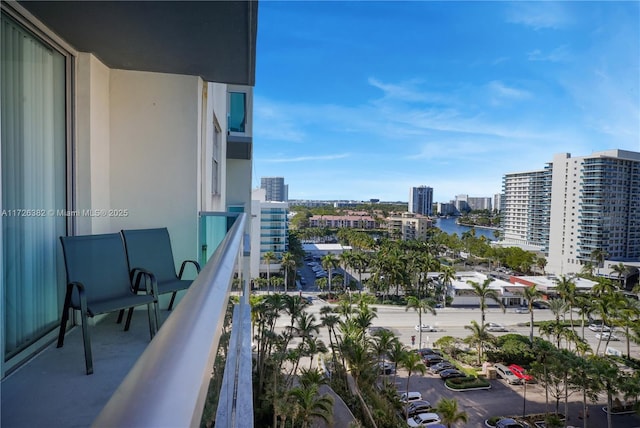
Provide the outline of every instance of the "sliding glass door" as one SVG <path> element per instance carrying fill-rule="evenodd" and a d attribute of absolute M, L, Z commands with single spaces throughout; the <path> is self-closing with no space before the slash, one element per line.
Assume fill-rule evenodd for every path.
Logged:
<path fill-rule="evenodd" d="M 4 369 L 8 360 L 14 359 L 55 328 L 60 316 L 62 295 L 64 290 L 64 273 L 60 263 L 59 236 L 66 234 L 66 219 L 61 213 L 67 207 L 66 186 L 67 109 L 66 82 L 67 56 L 47 44 L 3 11 L 1 23 L 0 49 L 1 61 L 1 138 L 0 155 L 1 159 L 2 241 L 2 292 Z"/>

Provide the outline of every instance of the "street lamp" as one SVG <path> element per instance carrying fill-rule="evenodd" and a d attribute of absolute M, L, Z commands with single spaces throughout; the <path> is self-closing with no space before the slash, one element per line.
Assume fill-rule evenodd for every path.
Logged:
<path fill-rule="evenodd" d="M 522 417 L 525 418 L 526 414 L 526 392 L 527 384 L 526 380 L 523 379 L 524 385 L 523 404 L 523 412 Z"/>

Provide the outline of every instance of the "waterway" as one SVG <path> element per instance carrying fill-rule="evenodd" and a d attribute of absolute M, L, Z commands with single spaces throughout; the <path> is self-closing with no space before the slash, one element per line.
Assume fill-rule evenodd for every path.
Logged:
<path fill-rule="evenodd" d="M 439 228 L 443 231 L 449 234 L 456 233 L 460 237 L 465 232 L 469 231 L 472 228 L 468 226 L 458 225 L 456 222 L 456 217 L 450 217 L 448 218 L 438 218 L 435 226 Z M 494 229 L 490 229 L 475 227 L 476 236 L 484 236 L 490 240 L 495 240 Z"/>

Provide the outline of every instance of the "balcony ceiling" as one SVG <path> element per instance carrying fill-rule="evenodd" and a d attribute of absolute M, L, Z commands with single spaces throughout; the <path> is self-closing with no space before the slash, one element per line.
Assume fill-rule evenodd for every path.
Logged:
<path fill-rule="evenodd" d="M 110 68 L 201 76 L 206 81 L 254 86 L 255 79 L 255 63 L 258 1 L 20 1 L 21 5 L 79 51 L 92 53 Z"/>

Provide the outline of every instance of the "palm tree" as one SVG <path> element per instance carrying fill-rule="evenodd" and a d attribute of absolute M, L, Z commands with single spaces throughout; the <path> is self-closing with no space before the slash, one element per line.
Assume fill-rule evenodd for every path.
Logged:
<path fill-rule="evenodd" d="M 575 304 L 578 309 L 581 319 L 581 336 L 584 341 L 585 335 L 585 319 L 589 317 L 593 311 L 593 302 L 589 296 L 581 295 L 577 295 L 575 300 Z"/>
<path fill-rule="evenodd" d="M 281 263 L 281 267 L 284 271 L 285 275 L 284 286 L 284 292 L 287 293 L 288 286 L 289 280 L 289 272 L 293 270 L 295 273 L 296 262 L 294 257 L 290 252 L 285 252 L 282 256 Z"/>
<path fill-rule="evenodd" d="M 464 326 L 465 329 L 471 330 L 471 335 L 464 339 L 467 343 L 471 345 L 476 347 L 478 355 L 478 365 L 481 365 L 483 354 L 484 345 L 486 342 L 490 342 L 494 340 L 494 336 L 487 332 L 484 325 L 480 325 L 473 319 L 470 326 Z"/>
<path fill-rule="evenodd" d="M 534 315 L 533 306 L 534 302 L 541 300 L 543 293 L 538 289 L 536 283 L 528 287 L 524 287 L 523 292 L 523 296 L 527 303 L 528 308 L 530 315 L 530 343 L 533 347 L 534 322 Z"/>
<path fill-rule="evenodd" d="M 384 329 L 376 331 L 373 335 L 373 344 L 372 342 L 373 350 L 378 358 L 378 364 L 382 363 L 383 359 L 383 356 L 386 356 L 394 344 L 398 339 L 391 331 Z"/>
<path fill-rule="evenodd" d="M 451 285 L 453 280 L 456 278 L 455 271 L 452 267 L 448 266 L 443 266 L 441 270 L 440 279 L 443 286 L 443 295 L 442 299 L 443 307 L 446 307 L 446 298 L 448 289 Z"/>
<path fill-rule="evenodd" d="M 477 295 L 480 299 L 481 321 L 481 325 L 484 329 L 485 323 L 485 312 L 487 307 L 486 303 L 486 299 L 490 298 L 496 301 L 505 313 L 505 307 L 502 301 L 495 290 L 491 289 L 490 284 L 495 280 L 492 278 L 487 278 L 482 284 L 482 285 L 477 282 L 470 280 L 466 282 L 472 286 L 472 292 Z"/>
<path fill-rule="evenodd" d="M 434 409 L 435 412 L 439 414 L 441 418 L 441 422 L 449 428 L 453 425 L 459 422 L 468 423 L 468 414 L 463 411 L 459 411 L 457 399 L 451 398 L 453 399 L 441 398 L 437 403 Z"/>
<path fill-rule="evenodd" d="M 409 392 L 409 384 L 411 377 L 412 373 L 418 372 L 423 375 L 426 371 L 426 368 L 422 359 L 421 355 L 415 352 L 406 352 L 403 359 L 400 361 L 401 367 L 405 368 L 408 372 L 406 385 L 406 389 L 407 395 Z"/>
<path fill-rule="evenodd" d="M 572 330 L 574 326 L 573 319 L 573 306 L 575 306 L 576 300 L 576 285 L 573 278 L 563 275 L 558 279 L 556 281 L 556 290 L 561 299 L 567 304 L 570 317 L 570 323 Z"/>
<path fill-rule="evenodd" d="M 332 423 L 333 406 L 334 402 L 333 397 L 328 394 L 318 395 L 319 386 L 313 384 L 306 387 L 296 387 L 289 391 L 289 395 L 298 411 L 298 416 L 301 420 L 303 428 L 309 428 L 313 419 L 318 418 L 329 424 Z"/>
<path fill-rule="evenodd" d="M 338 265 L 339 261 L 335 255 L 330 252 L 321 258 L 321 263 L 323 267 L 328 273 L 328 292 L 331 297 L 332 276 L 332 272 Z"/>
<path fill-rule="evenodd" d="M 399 341 L 394 341 L 391 346 L 387 353 L 388 360 L 394 364 L 394 375 L 393 384 L 395 384 L 397 372 L 397 369 L 401 362 L 404 358 L 404 355 L 408 352 L 406 347 Z"/>
<path fill-rule="evenodd" d="M 619 282 L 620 282 L 620 289 L 624 289 L 624 282 L 622 279 L 624 274 L 625 278 L 626 281 L 627 267 L 621 262 L 616 265 L 615 265 L 611 268 L 613 272 L 617 273 L 617 277 Z"/>
<path fill-rule="evenodd" d="M 267 290 L 269 294 L 269 286 L 271 285 L 270 278 L 270 270 L 271 262 L 272 262 L 277 259 L 275 254 L 273 251 L 269 251 L 265 253 L 264 252 L 263 258 L 265 265 L 266 263 L 267 269 Z"/>
<path fill-rule="evenodd" d="M 437 313 L 435 309 L 427 299 L 419 299 L 414 296 L 409 296 L 407 299 L 407 304 L 405 310 L 406 312 L 412 307 L 418 314 L 419 321 L 418 326 L 420 326 L 419 331 L 419 344 L 422 344 L 422 314 L 428 312 L 435 316 Z"/>
<path fill-rule="evenodd" d="M 608 256 L 607 251 L 601 248 L 595 248 L 591 253 L 591 259 L 596 262 L 597 262 L 597 272 L 599 276 L 600 269 L 602 265 Z"/>
<path fill-rule="evenodd" d="M 348 276 L 347 271 L 350 266 L 351 266 L 351 262 L 353 258 L 353 253 L 349 251 L 344 251 L 346 252 L 342 252 L 339 256 L 339 262 L 343 269 L 344 274 L 343 277 L 343 286 L 344 290 L 347 290 L 347 284 Z"/>

